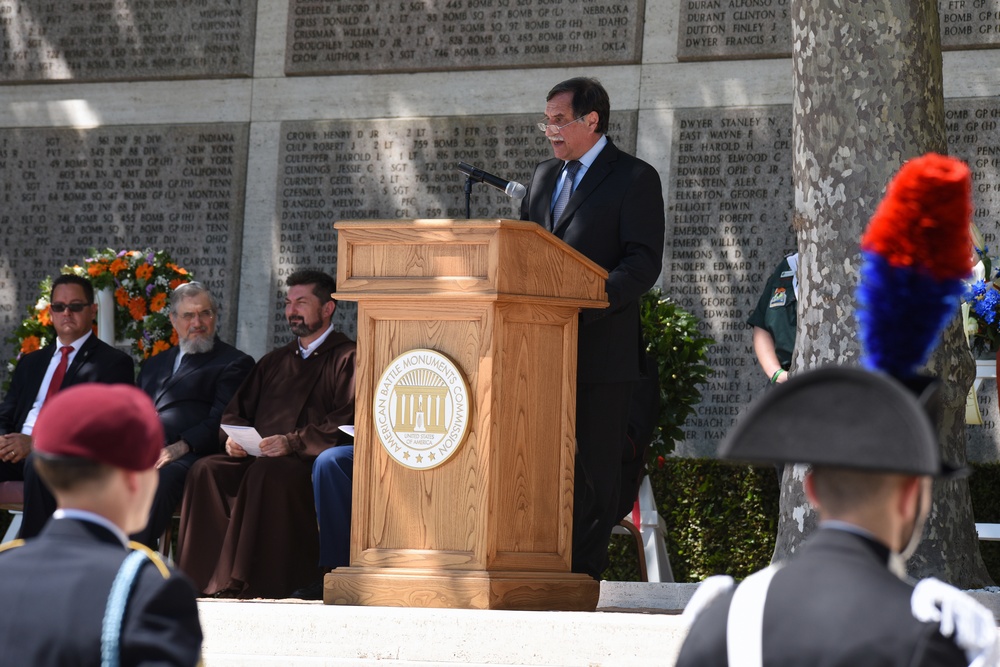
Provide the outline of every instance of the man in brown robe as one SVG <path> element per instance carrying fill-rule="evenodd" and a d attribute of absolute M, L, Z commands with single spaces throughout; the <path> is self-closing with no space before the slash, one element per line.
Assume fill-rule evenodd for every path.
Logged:
<path fill-rule="evenodd" d="M 262 437 L 260 458 L 251 456 L 230 438 L 226 442 L 227 454 L 204 457 L 191 467 L 183 500 L 179 536 L 179 564 L 204 594 L 216 596 L 281 598 L 318 579 L 318 531 L 310 476 L 314 459 L 321 451 L 348 441 L 338 427 L 353 423 L 355 395 L 355 343 L 330 327 L 335 307 L 335 279 L 319 271 L 301 270 L 288 276 L 285 315 L 296 340 L 265 355 L 230 401 L 221 424 L 253 426 Z"/>

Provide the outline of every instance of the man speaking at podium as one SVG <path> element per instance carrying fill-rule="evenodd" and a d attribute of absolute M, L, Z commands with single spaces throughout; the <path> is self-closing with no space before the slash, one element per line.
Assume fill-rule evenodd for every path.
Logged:
<path fill-rule="evenodd" d="M 577 374 L 576 452 L 572 570 L 599 579 L 608 562 L 607 550 L 612 529 L 619 519 L 616 509 L 632 387 L 640 377 L 641 340 L 639 298 L 655 284 L 661 270 L 665 220 L 660 178 L 652 166 L 624 152 L 607 137 L 611 100 L 602 85 L 594 78 L 573 78 L 556 85 L 548 92 L 544 120 L 538 124 L 551 143 L 555 157 L 536 166 L 521 205 L 521 218 L 539 223 L 610 273 L 606 285 L 609 308 L 584 310 L 580 316 Z"/>

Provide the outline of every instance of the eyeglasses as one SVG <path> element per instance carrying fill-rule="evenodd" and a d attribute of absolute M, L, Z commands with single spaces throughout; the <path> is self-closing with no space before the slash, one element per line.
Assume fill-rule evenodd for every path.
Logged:
<path fill-rule="evenodd" d="M 566 127 L 585 118 L 586 115 L 579 117 L 560 126 L 544 123 L 546 122 L 538 122 L 537 126 L 542 132 L 547 134 L 549 132 L 557 133 Z"/>
<path fill-rule="evenodd" d="M 52 312 L 58 313 L 62 313 L 68 309 L 73 313 L 79 313 L 92 304 L 88 303 L 82 303 L 76 302 L 67 304 L 63 303 L 53 302 L 50 307 Z"/>
<path fill-rule="evenodd" d="M 179 314 L 179 318 L 185 322 L 189 323 L 194 321 L 197 317 L 203 320 L 212 320 L 216 314 L 210 310 L 204 310 L 197 312 L 187 312 Z"/>

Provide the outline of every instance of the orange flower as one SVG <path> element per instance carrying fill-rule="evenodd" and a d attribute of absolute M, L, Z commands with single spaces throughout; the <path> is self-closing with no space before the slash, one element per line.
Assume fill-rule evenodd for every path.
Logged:
<path fill-rule="evenodd" d="M 153 312 L 159 312 L 163 310 L 166 304 L 166 294 L 161 292 L 154 295 L 150 303 L 150 310 Z"/>
<path fill-rule="evenodd" d="M 46 307 L 37 313 L 37 318 L 38 322 L 44 326 L 50 326 L 52 323 L 50 306 L 46 306 Z"/>
<path fill-rule="evenodd" d="M 120 287 L 115 290 L 115 297 L 117 304 L 121 307 L 126 307 L 129 301 L 129 296 L 127 292 L 124 288 Z"/>
<path fill-rule="evenodd" d="M 22 342 L 20 350 L 23 355 L 40 349 L 40 339 L 36 336 L 27 336 Z"/>
<path fill-rule="evenodd" d="M 129 300 L 128 307 L 130 314 L 134 320 L 138 321 L 143 319 L 147 313 L 147 307 L 146 300 L 141 297 L 134 297 Z"/>
<path fill-rule="evenodd" d="M 136 276 L 138 279 L 147 280 L 152 277 L 154 270 L 153 266 L 147 263 L 145 263 L 136 268 Z"/>
<path fill-rule="evenodd" d="M 154 356 L 171 348 L 171 346 L 165 341 L 159 340 L 154 343 L 150 356 Z"/>
<path fill-rule="evenodd" d="M 173 263 L 167 263 L 166 266 L 171 269 L 175 272 L 182 275 L 188 275 L 188 272 L 183 268 Z"/>
<path fill-rule="evenodd" d="M 98 276 L 104 273 L 107 269 L 107 264 L 100 262 L 89 265 L 87 269 L 88 274 L 92 277 Z"/>
<path fill-rule="evenodd" d="M 178 336 L 176 330 L 171 331 L 170 342 L 171 347 L 172 346 L 176 346 L 177 345 L 179 341 Z"/>
<path fill-rule="evenodd" d="M 184 279 L 175 279 L 170 281 L 169 286 L 171 290 L 175 289 L 179 286 L 188 282 L 188 280 Z"/>
<path fill-rule="evenodd" d="M 124 259 L 119 257 L 114 260 L 110 265 L 109 270 L 112 274 L 117 274 L 123 270 L 127 269 L 128 265 Z"/>

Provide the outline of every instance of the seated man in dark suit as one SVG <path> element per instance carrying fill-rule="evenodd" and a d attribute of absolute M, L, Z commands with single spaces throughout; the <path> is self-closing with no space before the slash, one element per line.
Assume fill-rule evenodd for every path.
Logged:
<path fill-rule="evenodd" d="M 25 461 L 31 451 L 33 427 L 43 403 L 61 388 L 88 382 L 134 384 L 134 365 L 131 357 L 99 340 L 92 330 L 97 308 L 94 299 L 94 289 L 88 279 L 74 275 L 62 275 L 54 280 L 50 297 L 52 322 L 57 334 L 56 344 L 45 347 L 21 358 L 15 367 L 10 388 L 0 406 L 0 481 L 23 481 L 25 474 Z"/>
<path fill-rule="evenodd" d="M 218 303 L 210 291 L 197 281 L 176 287 L 171 296 L 170 319 L 178 337 L 178 345 L 144 362 L 137 381 L 138 386 L 152 398 L 165 432 L 164 446 L 157 464 L 160 480 L 147 527 L 133 538 L 153 548 L 182 500 L 187 472 L 195 461 L 203 456 L 223 453 L 219 424 L 223 411 L 254 365 L 253 358 L 216 337 Z"/>
<path fill-rule="evenodd" d="M 133 537 L 153 549 L 182 499 L 187 470 L 202 455 L 221 453 L 219 424 L 223 410 L 255 363 L 251 357 L 216 338 L 217 301 L 201 283 L 191 282 L 178 287 L 171 295 L 170 318 L 178 337 L 177 346 L 146 361 L 139 374 L 138 384 L 153 400 L 165 432 L 164 447 L 156 466 L 159 470 L 160 481 L 147 526 Z M 23 538 L 35 536 L 55 509 L 55 501 L 32 470 L 26 470 L 26 496 L 33 500 L 25 506 Z"/>
<path fill-rule="evenodd" d="M 126 535 L 144 526 L 158 480 L 154 467 L 160 453 L 163 431 L 149 397 L 134 387 L 119 385 L 84 384 L 62 391 L 42 408 L 35 433 L 34 463 L 58 497 L 59 509 L 38 537 L 23 543 L 14 540 L 0 548 L 0 648 L 3 665 L 61 666 L 106 664 L 192 666 L 199 663 L 202 638 L 194 588 L 184 576 L 170 570 L 157 555 L 143 547 L 130 552 Z M 112 596 L 113 583 L 122 585 L 124 596 Z M 132 577 L 131 566 L 139 568 Z"/>

